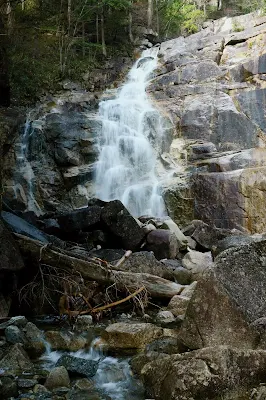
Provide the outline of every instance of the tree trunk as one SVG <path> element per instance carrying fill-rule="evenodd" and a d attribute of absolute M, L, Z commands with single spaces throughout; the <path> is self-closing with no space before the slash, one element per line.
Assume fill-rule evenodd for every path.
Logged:
<path fill-rule="evenodd" d="M 148 4 L 147 17 L 147 25 L 148 29 L 151 29 L 152 28 L 153 12 L 153 0 L 148 0 Z"/>
<path fill-rule="evenodd" d="M 102 52 L 105 57 L 107 56 L 106 44 L 105 40 L 105 36 L 104 21 L 104 11 L 102 8 L 101 17 L 101 34 L 102 48 Z"/>
<path fill-rule="evenodd" d="M 10 107 L 10 93 L 9 70 L 9 66 L 8 55 L 7 50 L 9 46 L 9 38 L 6 31 L 3 20 L 3 17 L 0 13 L 0 107 Z"/>
<path fill-rule="evenodd" d="M 217 5 L 217 10 L 220 10 L 218 11 L 222 10 L 222 0 L 218 0 Z"/>
<path fill-rule="evenodd" d="M 96 40 L 98 44 L 99 42 L 99 16 L 97 13 L 96 18 Z"/>
<path fill-rule="evenodd" d="M 68 26 L 68 35 L 70 35 L 71 23 L 71 0 L 68 0 L 67 6 L 67 10 Z"/>
<path fill-rule="evenodd" d="M 132 32 L 132 13 L 131 8 L 132 2 L 131 2 L 129 10 L 128 19 L 128 27 L 129 35 L 129 39 L 131 43 L 134 43 L 134 40 Z"/>
<path fill-rule="evenodd" d="M 133 291 L 144 286 L 148 292 L 150 296 L 160 298 L 171 298 L 175 295 L 180 294 L 183 289 L 183 286 L 160 277 L 145 273 L 136 273 L 120 271 L 115 267 L 111 265 L 101 264 L 96 260 L 88 258 L 86 261 L 73 255 L 68 251 L 62 251 L 57 248 L 29 238 L 19 234 L 15 234 L 19 246 L 22 254 L 28 257 L 36 263 L 49 265 L 59 269 L 64 270 L 73 274 L 79 274 L 86 280 L 92 280 L 108 286 L 115 283 L 119 289 L 124 290 L 126 288 Z"/>

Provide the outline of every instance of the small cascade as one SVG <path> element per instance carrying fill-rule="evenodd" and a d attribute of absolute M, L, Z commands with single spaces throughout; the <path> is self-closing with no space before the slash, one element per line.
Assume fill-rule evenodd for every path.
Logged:
<path fill-rule="evenodd" d="M 96 196 L 105 201 L 117 199 L 121 200 L 131 213 L 135 216 L 146 214 L 160 217 L 166 214 L 163 200 L 160 194 L 159 183 L 156 174 L 156 168 L 157 156 L 156 151 L 163 141 L 164 129 L 159 113 L 151 103 L 146 92 L 146 87 L 157 64 L 158 47 L 143 51 L 142 56 L 132 68 L 128 76 L 128 80 L 119 91 L 116 98 L 100 102 L 99 118 L 102 122 L 102 131 L 98 138 L 99 156 L 96 168 Z"/>
<path fill-rule="evenodd" d="M 31 114 L 29 113 L 25 122 L 23 131 L 20 143 L 18 143 L 16 152 L 17 156 L 17 165 L 18 177 L 21 177 L 15 184 L 14 189 L 16 199 L 19 194 L 27 206 L 27 211 L 34 211 L 36 215 L 40 215 L 42 212 L 40 207 L 34 196 L 34 173 L 32 169 L 31 165 L 28 159 L 29 157 L 29 143 L 30 137 L 33 132 L 31 121 Z M 15 177 L 14 177 L 16 182 L 16 175 Z M 21 176 L 23 181 L 22 183 Z"/>
<path fill-rule="evenodd" d="M 138 380 L 133 377 L 129 363 L 129 359 L 122 358 L 108 357 L 104 356 L 103 348 L 101 339 L 97 338 L 93 340 L 89 350 L 81 350 L 74 352 L 70 352 L 69 354 L 77 358 L 87 360 L 98 361 L 98 366 L 97 371 L 94 377 L 92 378 L 95 388 L 99 393 L 102 399 L 106 399 L 106 396 L 113 400 L 145 400 L 143 385 Z M 41 357 L 41 361 L 44 368 L 48 369 L 52 369 L 63 354 L 67 352 L 59 351 L 52 351 L 49 343 L 45 341 L 46 347 L 46 353 Z"/>

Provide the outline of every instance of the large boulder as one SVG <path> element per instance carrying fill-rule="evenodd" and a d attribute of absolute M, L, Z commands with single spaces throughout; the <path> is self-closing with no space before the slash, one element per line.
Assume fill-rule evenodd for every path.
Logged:
<path fill-rule="evenodd" d="M 84 359 L 70 355 L 71 354 L 66 354 L 62 356 L 61 356 L 57 362 L 56 365 L 58 367 L 62 366 L 65 367 L 69 374 L 73 376 L 82 376 L 87 377 L 89 378 L 94 376 L 97 370 L 98 364 L 98 362 L 93 360 Z"/>
<path fill-rule="evenodd" d="M 192 275 L 192 279 L 197 280 L 206 270 L 211 268 L 213 264 L 211 252 L 202 253 L 197 251 L 191 250 L 183 257 L 182 262 L 183 267 L 187 269 Z"/>
<path fill-rule="evenodd" d="M 98 222 L 99 225 L 101 215 L 102 207 L 97 205 L 93 205 L 95 206 L 90 206 L 86 208 L 79 209 L 63 215 L 58 216 L 57 219 L 59 223 L 61 230 L 65 232 L 73 232 L 86 231 L 93 230 Z"/>
<path fill-rule="evenodd" d="M 183 400 L 199 399 L 214 400 L 224 398 L 232 398 L 237 399 L 248 398 L 251 393 L 254 386 L 258 385 L 265 380 L 266 356 L 266 352 L 261 350 L 241 350 L 224 346 L 218 346 L 216 347 L 208 347 L 200 350 L 182 354 L 170 355 L 166 355 L 145 365 L 141 372 L 146 388 L 151 397 L 163 400 L 174 400 L 178 399 Z"/>
<path fill-rule="evenodd" d="M 14 371 L 23 370 L 21 371 L 29 370 L 33 369 L 34 365 L 33 364 L 30 360 L 27 354 L 20 343 L 17 343 L 10 347 L 7 351 L 3 358 L 0 359 L 0 368 L 5 370 Z"/>
<path fill-rule="evenodd" d="M 112 233 L 116 236 L 117 240 L 121 242 L 122 246 L 127 250 L 135 250 L 139 247 L 142 242 L 144 238 L 145 234 L 135 219 L 128 211 L 124 206 L 121 201 L 115 200 L 106 204 L 102 212 L 101 216 L 102 220 L 111 233 Z M 119 246 L 119 242 L 117 245 Z"/>
<path fill-rule="evenodd" d="M 140 349 L 144 348 L 147 344 L 156 339 L 163 336 L 163 329 L 154 325 L 150 323 L 122 323 L 116 323 L 108 326 L 102 335 L 107 344 L 107 348 L 112 351 L 120 349 Z"/>
<path fill-rule="evenodd" d="M 0 262 L 0 270 L 5 270 L 16 271 L 20 270 L 24 267 L 24 263 L 21 256 L 19 249 L 11 233 L 3 221 L 0 218 L 0 255 L 1 253 Z"/>
<path fill-rule="evenodd" d="M 266 310 L 264 299 L 264 295 L 266 288 L 265 262 L 266 252 L 265 240 L 264 241 L 237 248 L 231 248 L 221 253 L 216 259 L 212 270 L 207 272 L 198 283 L 188 307 L 185 318 L 180 331 L 180 337 L 188 347 L 193 349 L 220 344 L 243 348 L 255 348 L 258 343 L 259 334 L 255 326 L 249 325 L 254 321 L 265 316 Z"/>
<path fill-rule="evenodd" d="M 149 251 L 154 251 L 155 257 L 159 260 L 167 258 L 170 259 L 175 259 L 178 253 L 179 248 L 178 245 L 178 241 L 174 233 L 169 230 L 165 229 L 158 229 L 150 232 L 147 236 L 146 241 L 147 239 L 146 249 Z"/>
<path fill-rule="evenodd" d="M 70 381 L 68 373 L 65 367 L 61 366 L 52 369 L 49 374 L 47 378 L 45 383 L 45 387 L 49 390 L 53 390 L 62 387 L 70 387 Z"/>

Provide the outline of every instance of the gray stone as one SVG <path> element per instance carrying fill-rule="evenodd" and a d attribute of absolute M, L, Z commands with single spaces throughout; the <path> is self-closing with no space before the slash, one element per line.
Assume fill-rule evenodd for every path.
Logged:
<path fill-rule="evenodd" d="M 27 352 L 32 358 L 36 358 L 40 356 L 44 353 L 46 349 L 44 341 L 43 333 L 38 329 L 36 325 L 30 322 L 28 322 L 24 329 L 26 339 L 24 345 L 24 347 Z"/>
<path fill-rule="evenodd" d="M 184 317 L 184 316 L 186 313 L 190 299 L 190 298 L 183 295 L 175 295 L 177 296 L 173 296 L 168 305 L 167 308 L 175 317 Z"/>
<path fill-rule="evenodd" d="M 171 323 L 175 321 L 175 318 L 171 311 L 167 310 L 160 310 L 156 316 L 156 319 L 158 323 L 163 324 L 167 324 Z"/>
<path fill-rule="evenodd" d="M 23 389 L 27 388 L 31 388 L 35 386 L 38 383 L 36 379 L 28 379 L 24 378 L 20 378 L 17 380 L 17 384 L 19 389 L 23 388 Z"/>
<path fill-rule="evenodd" d="M 191 283 L 192 278 L 192 274 L 190 271 L 183 267 L 181 261 L 177 260 L 173 260 L 165 259 L 166 260 L 161 260 L 161 261 L 166 267 L 165 275 L 163 277 L 166 279 L 173 280 L 173 279 L 178 283 L 182 285 L 187 285 Z"/>
<path fill-rule="evenodd" d="M 28 322 L 26 318 L 23 316 L 16 316 L 11 318 L 7 321 L 1 324 L 0 325 L 0 329 L 4 329 L 8 327 L 9 326 L 13 325 L 18 327 L 22 327 L 26 326 L 27 322 Z"/>
<path fill-rule="evenodd" d="M 0 363 L 0 368 L 2 368 L 5 370 L 17 371 L 18 370 L 31 370 L 33 367 L 33 365 L 24 349 L 23 348 L 21 344 L 15 344 L 9 348 L 3 358 L 1 358 Z"/>
<path fill-rule="evenodd" d="M 9 326 L 5 329 L 5 331 L 6 341 L 12 344 L 19 343 L 24 344 L 25 342 L 25 337 L 24 333 L 16 326 L 13 325 Z"/>
<path fill-rule="evenodd" d="M 75 210 L 67 214 L 61 215 L 57 218 L 59 224 L 62 231 L 69 232 L 75 232 L 92 230 L 96 224 L 100 222 L 102 207 L 96 205 L 94 206 L 90 206 L 86 208 Z"/>
<path fill-rule="evenodd" d="M 156 258 L 159 260 L 167 258 L 171 259 L 175 259 L 179 250 L 178 243 L 176 236 L 169 230 L 162 229 L 158 229 L 150 232 L 147 236 L 146 241 L 147 239 L 146 249 L 149 251 L 153 251 Z"/>
<path fill-rule="evenodd" d="M 67 354 L 66 354 L 59 358 L 59 359 L 56 364 L 57 368 L 62 366 L 66 368 L 70 375 L 76 376 L 93 377 L 96 373 L 98 366 L 98 362 L 96 361 L 83 359 Z"/>
<path fill-rule="evenodd" d="M 213 263 L 212 256 L 211 252 L 202 253 L 197 251 L 190 250 L 187 254 L 183 257 L 182 262 L 183 267 L 190 271 L 194 280 L 196 280 L 208 269 L 212 267 Z"/>

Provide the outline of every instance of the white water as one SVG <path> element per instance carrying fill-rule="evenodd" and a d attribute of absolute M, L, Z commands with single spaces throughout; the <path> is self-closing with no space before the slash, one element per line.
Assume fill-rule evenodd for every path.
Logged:
<path fill-rule="evenodd" d="M 25 204 L 27 204 L 27 210 L 35 212 L 36 215 L 40 215 L 42 212 L 40 207 L 34 196 L 34 189 L 33 184 L 35 176 L 30 163 L 28 160 L 28 149 L 30 137 L 32 134 L 31 117 L 30 113 L 29 113 L 25 122 L 21 140 L 17 154 L 17 163 L 19 174 L 23 177 L 24 182 L 16 182 L 14 188 L 14 192 L 16 199 L 19 194 L 24 201 Z"/>
<path fill-rule="evenodd" d="M 92 343 L 89 351 L 81 350 L 74 352 L 69 352 L 72 356 L 83 359 L 97 361 L 99 362 L 97 371 L 95 375 L 92 379 L 96 388 L 105 400 L 105 395 L 109 396 L 111 400 L 144 400 L 144 391 L 142 385 L 134 378 L 130 368 L 128 359 L 120 359 L 112 357 L 105 357 L 103 351 L 100 338 L 95 338 Z M 62 355 L 67 353 L 62 351 L 52 351 L 49 343 L 45 341 L 46 348 L 46 352 L 41 358 L 44 368 L 50 369 L 53 368 Z"/>
<path fill-rule="evenodd" d="M 163 200 L 159 192 L 159 186 L 155 171 L 157 155 L 155 150 L 150 142 L 150 130 L 147 124 L 149 117 L 158 113 L 151 103 L 146 92 L 146 87 L 157 64 L 157 48 L 144 51 L 140 60 L 135 63 L 128 76 L 128 80 L 119 91 L 115 99 L 107 100 L 100 103 L 99 117 L 102 122 L 102 131 L 98 140 L 99 152 L 99 157 L 96 168 L 96 196 L 105 201 L 119 199 L 135 217 L 146 214 L 160 217 L 166 214 Z M 163 137 L 163 125 L 157 124 L 155 142 L 161 142 Z"/>

